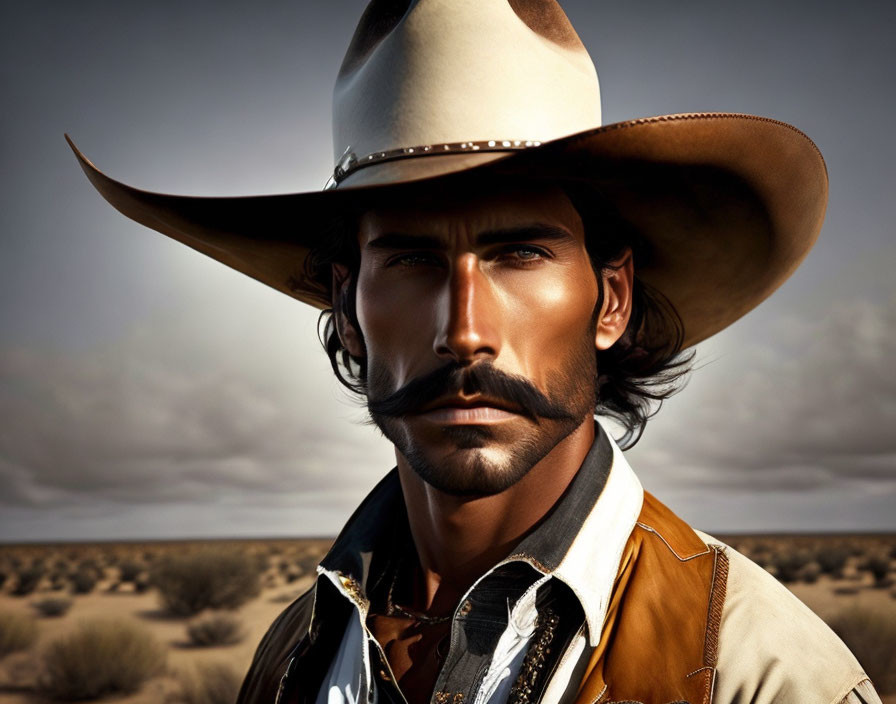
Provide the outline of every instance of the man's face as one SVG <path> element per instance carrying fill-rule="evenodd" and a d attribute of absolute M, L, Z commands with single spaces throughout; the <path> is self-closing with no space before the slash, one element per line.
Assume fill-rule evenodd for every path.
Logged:
<path fill-rule="evenodd" d="M 356 305 L 363 354 L 367 357 L 369 407 L 373 420 L 420 477 L 438 489 L 454 495 L 491 495 L 509 488 L 593 413 L 595 402 L 596 344 L 599 286 L 587 252 L 582 219 L 560 188 L 430 196 L 366 212 L 359 225 L 361 256 Z"/>

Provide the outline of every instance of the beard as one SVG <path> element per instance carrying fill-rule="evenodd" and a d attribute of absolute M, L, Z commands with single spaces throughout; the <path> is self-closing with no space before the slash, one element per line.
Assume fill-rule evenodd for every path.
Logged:
<path fill-rule="evenodd" d="M 596 402 L 596 316 L 590 328 L 557 370 L 550 375 L 548 388 L 543 392 L 526 378 L 501 371 L 488 361 L 467 365 L 452 363 L 411 381 L 394 392 L 395 384 L 390 374 L 371 358 L 368 369 L 368 410 L 372 420 L 403 456 L 413 471 L 425 482 L 446 494 L 465 497 L 489 496 L 503 492 L 524 478 L 532 468 L 594 413 Z M 415 432 L 405 420 L 439 397 L 462 393 L 466 395 L 481 393 L 520 409 L 521 419 L 495 425 L 449 425 L 436 427 L 429 433 Z M 439 453 L 433 448 L 434 444 L 447 449 Z"/>

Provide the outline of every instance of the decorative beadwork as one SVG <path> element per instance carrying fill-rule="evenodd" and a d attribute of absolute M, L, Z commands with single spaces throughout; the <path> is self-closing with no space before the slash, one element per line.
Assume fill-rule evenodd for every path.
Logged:
<path fill-rule="evenodd" d="M 345 591 L 352 600 L 357 604 L 362 604 L 365 600 L 361 586 L 353 577 L 340 574 L 339 579 Z"/>
<path fill-rule="evenodd" d="M 483 140 L 454 143 L 442 143 L 399 148 L 383 151 L 374 152 L 360 158 L 348 147 L 335 166 L 333 174 L 324 186 L 324 190 L 333 190 L 348 176 L 361 168 L 385 162 L 428 155 L 475 152 L 497 152 L 512 151 L 541 146 L 542 142 L 535 140 Z"/>
<path fill-rule="evenodd" d="M 510 691 L 508 698 L 508 704 L 530 704 L 533 700 L 533 696 L 536 692 L 535 688 L 544 668 L 546 657 L 550 652 L 550 645 L 554 637 L 559 618 L 552 609 L 548 608 L 537 618 L 535 632 L 524 659 L 518 676 Z"/>

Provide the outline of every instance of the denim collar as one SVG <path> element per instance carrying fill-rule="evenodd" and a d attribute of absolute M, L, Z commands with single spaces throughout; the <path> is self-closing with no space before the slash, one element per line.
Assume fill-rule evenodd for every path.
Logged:
<path fill-rule="evenodd" d="M 635 525 L 643 500 L 642 487 L 616 444 L 597 421 L 594 443 L 570 485 L 546 517 L 517 546 L 510 555 L 489 571 L 513 562 L 525 562 L 543 575 L 550 575 L 566 584 L 580 601 L 588 626 L 590 646 L 597 646 L 620 560 L 628 538 Z M 397 472 L 394 468 L 376 486 L 353 514 L 318 569 L 320 577 L 326 578 L 366 616 L 369 604 L 366 593 L 386 574 L 394 551 L 396 535 L 409 535 L 408 519 Z"/>

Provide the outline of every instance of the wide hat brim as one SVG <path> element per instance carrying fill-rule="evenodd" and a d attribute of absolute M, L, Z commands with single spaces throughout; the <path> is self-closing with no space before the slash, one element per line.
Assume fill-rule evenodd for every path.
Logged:
<path fill-rule="evenodd" d="M 680 316 L 684 329 L 683 348 L 700 342 L 735 321 L 770 295 L 794 271 L 817 239 L 824 217 L 828 187 L 825 163 L 813 142 L 796 128 L 778 121 L 749 115 L 714 113 L 663 116 L 607 125 L 520 151 L 421 156 L 363 169 L 338 189 L 296 194 L 237 197 L 192 197 L 146 192 L 114 180 L 103 174 L 68 140 L 88 178 L 107 201 L 125 215 L 317 309 L 329 306 L 329 291 L 306 276 L 305 260 L 309 251 L 332 231 L 333 222 L 363 197 L 368 203 L 382 189 L 401 189 L 420 182 L 441 189 L 473 174 L 487 177 L 534 176 L 591 185 L 647 241 L 647 254 L 636 265 L 637 276 L 668 299 Z"/>

